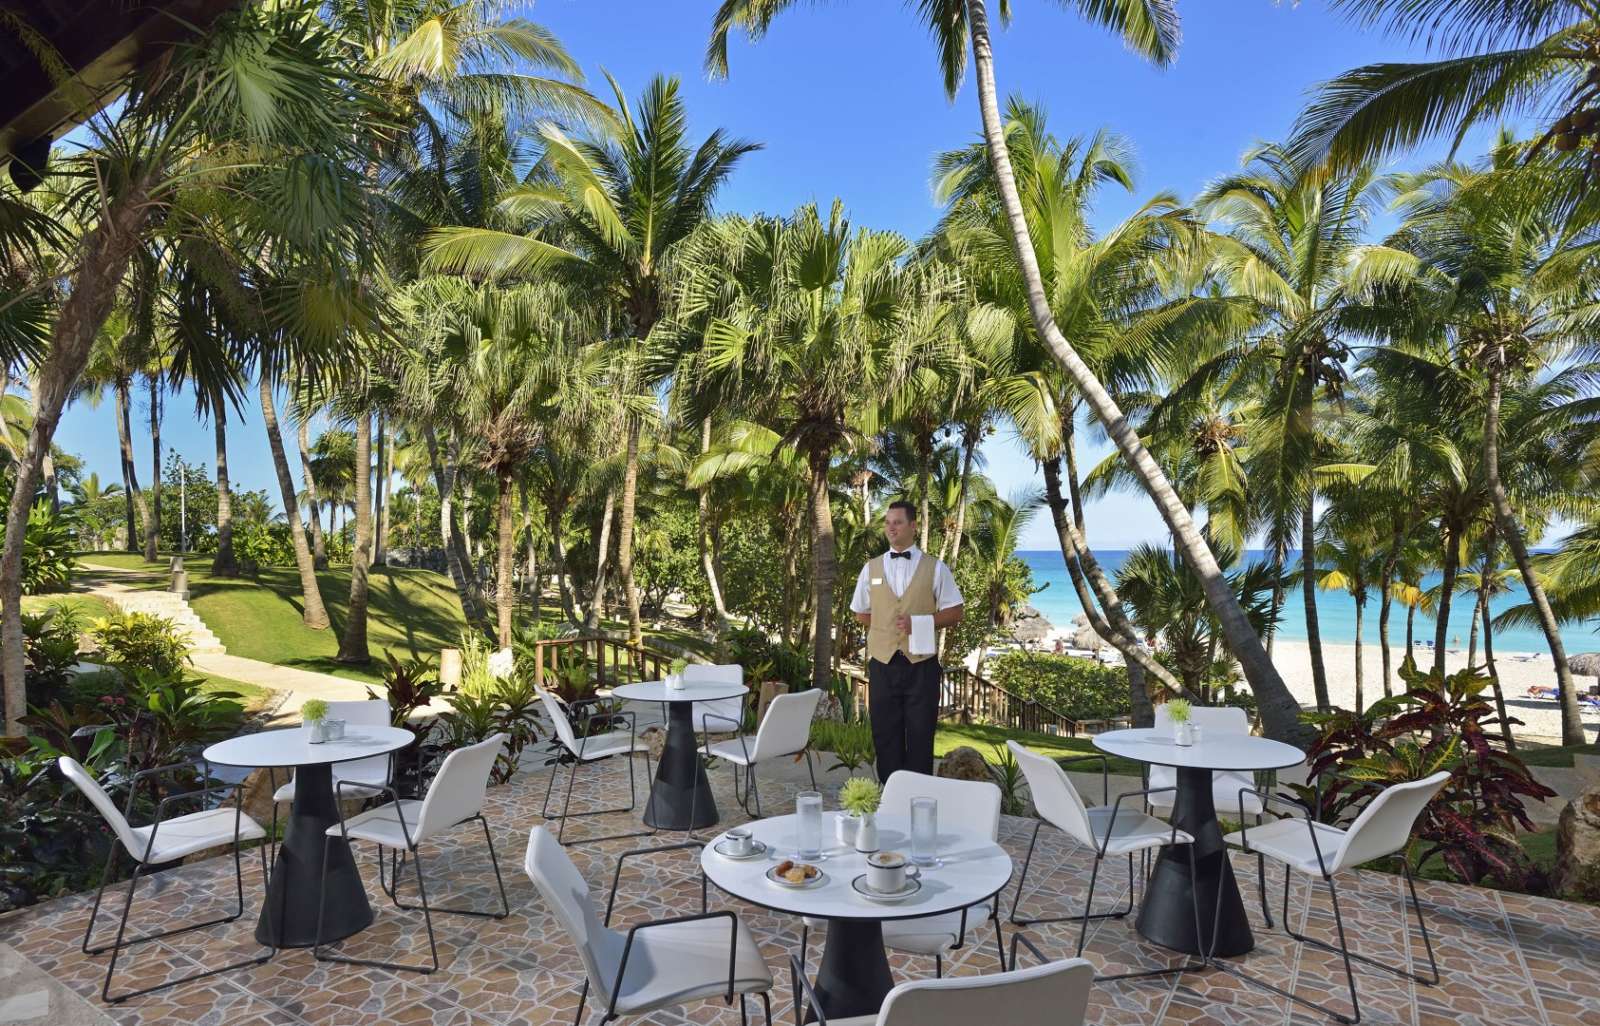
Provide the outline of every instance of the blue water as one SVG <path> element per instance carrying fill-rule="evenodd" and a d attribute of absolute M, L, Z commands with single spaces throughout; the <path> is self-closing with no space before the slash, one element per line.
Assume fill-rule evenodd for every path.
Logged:
<path fill-rule="evenodd" d="M 1057 627 L 1067 627 L 1082 610 L 1059 550 L 1031 550 L 1016 553 L 1030 566 L 1035 587 L 1044 587 L 1029 600 Z M 1317 607 L 1321 637 L 1328 643 L 1354 643 L 1355 600 L 1343 592 L 1317 591 Z M 1548 652 L 1544 636 L 1537 628 L 1519 627 L 1495 630 L 1495 653 Z M 1277 633 L 1282 639 L 1305 639 L 1304 599 L 1299 584 L 1287 592 Z M 1468 638 L 1475 596 L 1458 594 L 1452 603 L 1449 634 L 1464 650 Z M 1600 636 L 1592 626 L 1573 625 L 1563 628 L 1563 639 L 1569 654 L 1600 649 Z M 1364 632 L 1366 642 L 1377 644 L 1378 594 L 1372 592 L 1365 607 Z M 1114 577 L 1128 554 L 1125 550 L 1096 550 L 1095 555 L 1108 574 Z M 1390 633 L 1391 644 L 1404 644 L 1406 608 L 1397 602 L 1391 614 Z M 1526 593 L 1521 587 L 1489 601 L 1493 614 L 1526 601 Z M 1435 621 L 1419 612 L 1416 618 L 1416 640 L 1433 640 Z M 1436 573 L 1425 580 L 1424 588 L 1436 586 L 1441 578 Z M 1261 552 L 1250 552 L 1246 560 L 1264 559 Z"/>

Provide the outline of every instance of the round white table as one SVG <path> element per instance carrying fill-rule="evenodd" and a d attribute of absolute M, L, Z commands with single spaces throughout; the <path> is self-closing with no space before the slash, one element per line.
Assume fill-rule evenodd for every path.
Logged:
<path fill-rule="evenodd" d="M 366 725 L 348 727 L 345 739 L 311 745 L 300 726 L 238 736 L 211 745 L 203 752 L 205 760 L 222 765 L 256 768 L 293 768 L 295 785 L 293 802 L 255 933 L 258 943 L 279 947 L 310 947 L 316 939 L 319 888 L 323 879 L 323 841 L 327 828 L 338 825 L 339 817 L 332 785 L 332 765 L 397 752 L 416 739 L 411 731 L 387 726 Z M 327 900 L 323 931 L 324 944 L 349 936 L 371 924 L 374 915 L 348 845 L 339 839 L 329 846 L 326 873 Z"/>
<path fill-rule="evenodd" d="M 707 878 L 721 890 L 741 900 L 776 912 L 828 919 L 825 947 L 815 988 L 828 1018 L 875 1014 L 893 985 L 881 925 L 884 921 L 921 918 L 955 912 L 996 896 L 1010 880 L 1013 868 L 1009 853 L 986 836 L 942 829 L 938 837 L 941 865 L 923 870 L 921 891 L 899 903 L 879 903 L 855 893 L 851 881 L 866 872 L 865 856 L 835 843 L 835 812 L 823 814 L 824 859 L 817 863 L 826 875 L 825 883 L 804 889 L 787 889 L 764 878 L 767 870 L 793 855 L 797 819 L 793 814 L 745 823 L 753 837 L 769 845 L 766 857 L 742 861 L 726 858 L 714 850 L 722 835 L 702 849 L 701 864 Z M 909 851 L 909 826 L 903 818 L 883 816 L 878 819 L 881 850 Z M 969 931 L 982 925 L 969 922 Z"/>
<path fill-rule="evenodd" d="M 669 830 L 693 830 L 714 825 L 720 817 L 698 751 L 698 743 L 693 716 L 693 703 L 738 698 L 749 692 L 743 684 L 721 683 L 691 683 L 680 689 L 668 688 L 662 680 L 619 685 L 612 690 L 612 696 L 620 700 L 661 703 L 667 705 L 667 737 L 652 787 L 652 800 L 646 804 L 643 820 L 648 827 Z"/>
<path fill-rule="evenodd" d="M 1285 743 L 1252 735 L 1205 732 L 1202 742 L 1179 747 L 1170 731 L 1137 728 L 1111 731 L 1093 736 L 1095 747 L 1108 754 L 1145 763 L 1173 767 L 1177 772 L 1177 789 L 1172 814 L 1174 824 L 1195 838 L 1193 879 L 1187 854 L 1180 845 L 1164 848 L 1155 865 L 1136 926 L 1144 937 L 1165 947 L 1197 955 L 1202 953 L 1201 938 L 1196 937 L 1191 893 L 1198 897 L 1203 923 L 1210 909 L 1218 909 L 1216 956 L 1233 957 L 1252 951 L 1254 940 L 1222 838 L 1213 797 L 1213 773 L 1220 771 L 1250 772 L 1281 769 L 1303 763 L 1306 753 Z"/>

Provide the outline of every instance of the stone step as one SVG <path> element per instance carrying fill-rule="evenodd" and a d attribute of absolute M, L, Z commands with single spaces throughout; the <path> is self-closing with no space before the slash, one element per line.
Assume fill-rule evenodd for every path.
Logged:
<path fill-rule="evenodd" d="M 226 654 L 225 647 L 184 598 L 173 592 L 147 590 L 122 592 L 107 596 L 116 607 L 124 612 L 135 612 L 158 616 L 172 622 L 175 628 L 185 636 L 190 648 L 190 654 Z"/>

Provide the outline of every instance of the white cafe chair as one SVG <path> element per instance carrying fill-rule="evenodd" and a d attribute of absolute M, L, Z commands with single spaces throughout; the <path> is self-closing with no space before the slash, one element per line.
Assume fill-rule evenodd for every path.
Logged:
<path fill-rule="evenodd" d="M 607 1005 L 602 1023 L 717 997 L 731 1004 L 737 994 L 743 1020 L 747 994 L 759 994 L 771 1023 L 770 1000 L 773 978 L 748 927 L 733 911 L 723 910 L 636 924 L 623 933 L 609 927 L 610 906 L 603 920 L 597 912 L 587 883 L 559 842 L 543 825 L 532 828 L 525 856 L 525 871 L 581 957 L 586 971 L 575 1022 L 582 1023 L 585 1004 L 592 988 Z M 691 842 L 667 848 L 699 847 Z"/>
<path fill-rule="evenodd" d="M 892 988 L 877 1013 L 829 1020 L 799 961 L 792 955 L 790 965 L 795 991 L 796 1026 L 803 1026 L 802 1005 L 808 1005 L 818 1026 L 1040 1026 L 1083 1026 L 1093 977 L 1093 966 L 1081 957 L 1046 963 L 1038 948 L 1019 932 L 1013 934 L 1009 971 L 989 975 L 907 981 Z M 1016 969 L 1018 941 L 1046 964 Z"/>
<path fill-rule="evenodd" d="M 579 737 L 568 711 L 607 700 L 600 698 L 584 699 L 567 706 L 557 695 L 542 689 L 536 691 L 554 728 L 553 742 L 570 760 L 569 779 L 561 815 L 550 815 L 549 803 L 560 762 L 551 766 L 541 816 L 546 819 L 559 819 L 558 840 L 565 845 L 564 832 L 569 818 L 633 811 L 637 804 L 636 784 L 632 755 L 644 754 L 646 779 L 653 784 L 649 745 L 638 737 L 636 713 L 626 709 L 604 708 L 580 719 L 586 733 Z M 573 814 L 570 810 L 573 788 L 581 767 L 617 756 L 625 758 L 630 788 L 630 806 L 594 810 Z M 594 733 L 588 732 L 595 724 L 610 725 L 620 718 L 628 721 L 628 729 Z M 589 842 L 655 834 L 654 829 L 583 839 Z"/>
<path fill-rule="evenodd" d="M 707 735 L 700 749 L 703 754 L 729 762 L 733 769 L 735 795 L 747 813 L 751 813 L 751 799 L 753 795 L 755 818 L 763 817 L 756 778 L 756 767 L 759 763 L 804 754 L 813 790 L 816 785 L 810 742 L 811 724 L 823 693 L 819 688 L 776 696 L 769 705 L 753 739 L 746 735 L 742 721 L 728 720 L 722 725 L 720 716 L 708 712 L 703 718 L 709 730 L 712 724 L 731 727 L 736 735 L 731 739 L 713 743 Z M 741 793 L 739 780 L 739 767 L 745 767 L 745 790 Z"/>
<path fill-rule="evenodd" d="M 729 722 L 742 726 L 745 720 L 747 700 L 754 692 L 747 692 L 744 696 L 693 703 L 692 717 L 694 726 L 703 734 L 726 730 Z M 744 671 L 741 664 L 691 664 L 686 665 L 683 674 L 685 684 L 726 684 L 743 685 Z M 714 730 L 707 726 L 706 720 L 712 719 L 719 724 Z"/>
<path fill-rule="evenodd" d="M 1148 798 L 1151 789 L 1120 794 L 1112 804 L 1088 808 L 1063 768 L 1051 759 L 1031 751 L 1014 741 L 1006 742 L 1025 775 L 1040 822 L 1036 823 L 1014 899 L 1011 920 L 1015 925 L 1071 921 L 1081 922 L 1076 954 L 1081 957 L 1086 941 L 1089 920 L 1126 917 L 1133 909 L 1133 890 L 1140 876 L 1134 870 L 1133 855 L 1179 844 L 1184 846 L 1189 858 L 1191 879 L 1196 878 L 1192 836 L 1137 809 L 1123 809 L 1125 798 Z M 1021 899 L 1039 831 L 1046 822 L 1090 850 L 1095 859 L 1082 915 L 1051 918 L 1018 919 L 1015 912 Z M 1109 856 L 1127 856 L 1129 897 L 1128 908 L 1106 913 L 1093 913 L 1093 898 L 1101 865 Z M 1111 980 L 1146 977 L 1200 970 L 1210 962 L 1208 953 L 1200 963 L 1123 973 L 1096 979 Z M 1203 937 L 1198 899 L 1191 890 L 1196 938 Z M 1104 756 L 1085 756 L 1084 760 L 1101 759 L 1103 787 L 1109 792 Z"/>
<path fill-rule="evenodd" d="M 382 795 L 391 783 L 394 755 L 386 754 L 332 765 L 333 787 L 345 797 L 367 800 Z M 385 699 L 328 701 L 328 718 L 344 720 L 349 726 L 391 726 L 390 704 Z M 279 823 L 278 804 L 292 803 L 295 797 L 295 780 L 292 774 L 287 782 L 277 787 L 273 794 L 271 838 L 275 849 Z M 269 786 L 276 786 L 276 772 L 268 767 Z M 341 782 L 349 786 L 340 790 Z"/>
<path fill-rule="evenodd" d="M 1233 965 L 1217 960 L 1213 964 L 1241 978 L 1352 1026 L 1361 1020 L 1352 960 L 1428 985 L 1437 985 L 1441 978 L 1405 854 L 1415 822 L 1452 774 L 1442 770 L 1420 780 L 1389 786 L 1369 801 L 1347 829 L 1316 822 L 1308 808 L 1282 796 L 1257 790 L 1257 796 L 1269 807 L 1292 809 L 1297 813 L 1254 828 L 1245 827 L 1224 837 L 1226 843 L 1285 864 L 1283 919 L 1285 931 L 1299 943 L 1312 945 L 1342 955 L 1352 1008 L 1348 1016 L 1248 974 Z M 1349 950 L 1334 878 L 1370 861 L 1398 855 L 1428 957 L 1431 972 L 1426 976 L 1389 965 Z M 1321 877 L 1328 885 L 1339 943 L 1338 947 L 1294 931 L 1288 918 L 1289 868 L 1312 877 Z M 1263 869 L 1260 888 L 1266 889 Z"/>
<path fill-rule="evenodd" d="M 346 820 L 341 809 L 339 824 L 328 828 L 324 839 L 322 884 L 318 896 L 318 918 L 313 954 L 320 960 L 432 974 L 440 966 L 432 920 L 433 911 L 503 920 L 511 913 L 487 821 L 481 813 L 490 773 L 509 736 L 502 732 L 476 744 L 450 752 L 421 800 L 401 799 L 391 786 L 385 788 L 392 800 Z M 326 869 L 330 846 L 335 839 L 366 841 L 377 845 L 381 887 L 399 909 L 423 912 L 432 958 L 432 966 L 417 966 L 362 959 L 331 953 L 321 945 L 326 892 Z M 463 908 L 432 907 L 428 900 L 420 844 L 474 820 L 480 824 L 501 896 L 503 910 L 496 912 Z M 420 906 L 404 905 L 397 896 L 400 875 L 408 858 L 414 862 Z M 391 881 L 384 881 L 383 861 L 386 851 L 401 853 Z M 341 784 L 340 791 L 357 785 Z"/>
<path fill-rule="evenodd" d="M 140 783 L 195 764 L 185 763 L 153 768 L 134 774 L 125 809 L 119 811 L 112 799 L 79 762 L 64 755 L 56 760 L 60 772 L 88 799 L 112 830 L 117 842 L 111 846 L 81 944 L 83 954 L 96 955 L 111 951 L 100 997 L 110 1004 L 232 970 L 267 962 L 275 952 L 177 978 L 159 984 L 112 996 L 111 987 L 118 957 L 123 948 L 237 920 L 244 913 L 244 902 L 240 842 L 262 840 L 266 834 L 257 822 L 243 813 L 238 786 L 219 784 L 168 796 L 158 802 L 154 822 L 144 827 L 132 827 L 128 820 Z M 124 940 L 136 886 L 149 869 L 203 850 L 231 843 L 235 865 L 236 910 L 226 916 Z M 93 930 L 119 847 L 135 862 L 114 942 L 90 947 Z M 168 807 L 182 800 L 198 798 L 231 788 L 235 794 L 232 804 L 167 818 Z M 263 882 L 268 875 L 265 845 L 261 848 Z M 209 778 L 208 768 L 201 763 L 201 780 Z"/>
<path fill-rule="evenodd" d="M 938 801 L 939 828 L 943 831 L 953 826 L 997 843 L 1000 812 L 1000 790 L 993 783 L 937 777 L 900 769 L 891 775 L 882 792 L 878 815 L 897 817 L 909 822 L 911 799 L 930 796 Z M 943 956 L 964 946 L 969 922 L 989 919 L 993 924 L 998 955 L 1002 969 L 1006 966 L 997 896 L 960 910 L 921 918 L 884 921 L 882 926 L 884 946 L 892 950 L 934 957 L 936 976 L 942 976 Z M 810 929 L 826 927 L 826 919 L 803 917 L 800 958 L 805 959 Z"/>

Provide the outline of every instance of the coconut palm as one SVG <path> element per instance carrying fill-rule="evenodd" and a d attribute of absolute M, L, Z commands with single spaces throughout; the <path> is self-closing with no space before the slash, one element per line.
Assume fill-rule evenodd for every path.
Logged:
<path fill-rule="evenodd" d="M 549 266 L 607 297 L 627 337 L 647 348 L 654 330 L 666 315 L 669 290 L 664 279 L 672 253 L 709 215 L 714 197 L 744 156 L 759 148 L 758 144 L 728 138 L 718 129 L 692 149 L 687 135 L 687 114 L 676 79 L 658 76 L 647 86 L 635 109 L 614 81 L 616 133 L 574 137 L 550 122 L 539 127 L 544 156 L 534 179 L 500 198 L 501 211 L 525 225 L 525 234 L 468 224 L 433 232 L 425 248 L 433 266 L 477 276 L 527 275 Z M 618 519 L 618 562 L 628 606 L 630 638 L 637 643 L 642 634 L 638 593 L 633 580 L 633 539 L 642 420 L 629 418 L 625 431 L 626 460 Z M 625 389 L 631 392 L 650 385 L 643 377 Z"/>
<path fill-rule="evenodd" d="M 1352 502 L 1347 502 L 1324 514 L 1320 521 L 1314 561 L 1308 565 L 1308 571 L 1314 574 L 1316 587 L 1324 590 L 1341 591 L 1350 596 L 1355 606 L 1354 663 L 1354 704 L 1357 714 L 1365 709 L 1363 650 L 1364 616 L 1371 586 L 1382 570 L 1381 540 L 1373 529 L 1373 519 L 1367 510 Z"/>

